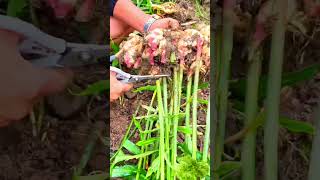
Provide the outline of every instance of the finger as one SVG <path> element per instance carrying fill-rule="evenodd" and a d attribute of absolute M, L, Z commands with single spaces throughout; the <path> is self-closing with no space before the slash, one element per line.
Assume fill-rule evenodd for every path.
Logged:
<path fill-rule="evenodd" d="M 6 45 L 12 45 L 17 46 L 18 43 L 21 38 L 21 35 L 15 32 L 2 29 L 0 29 L 0 39 L 6 41 L 4 42 L 9 43 Z"/>
<path fill-rule="evenodd" d="M 116 73 L 112 71 L 110 71 L 110 76 L 116 76 Z"/>
<path fill-rule="evenodd" d="M 63 91 L 67 86 L 69 84 L 73 77 L 73 72 L 67 69 L 41 69 L 39 72 L 42 77 L 42 82 L 40 85 L 40 89 L 38 93 L 38 96 L 45 96 L 57 93 Z"/>
<path fill-rule="evenodd" d="M 113 102 L 119 98 L 120 96 L 120 94 L 118 93 L 110 93 L 110 101 Z"/>
<path fill-rule="evenodd" d="M 0 112 L 0 121 L 17 121 L 22 119 L 28 115 L 32 110 L 33 106 L 32 102 L 28 101 L 21 101 L 23 102 L 18 102 L 6 108 L 8 110 L 5 112 Z"/>
<path fill-rule="evenodd" d="M 178 29 L 180 25 L 178 21 L 174 19 L 169 19 L 169 25 L 171 29 Z"/>
<path fill-rule="evenodd" d="M 133 84 L 123 84 L 123 92 L 126 92 L 132 89 L 133 88 Z"/>

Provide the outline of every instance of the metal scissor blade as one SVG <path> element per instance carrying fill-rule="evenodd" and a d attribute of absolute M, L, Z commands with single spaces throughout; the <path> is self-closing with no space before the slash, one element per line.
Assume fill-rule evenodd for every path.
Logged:
<path fill-rule="evenodd" d="M 86 65 L 96 64 L 98 63 L 98 59 L 105 57 L 107 57 L 107 52 L 108 46 L 104 45 L 86 44 L 71 43 L 67 43 L 67 50 L 61 60 L 60 59 L 59 65 L 71 67 L 76 67 Z"/>
<path fill-rule="evenodd" d="M 132 75 L 129 81 L 128 81 L 129 83 L 138 82 L 149 80 L 155 80 L 165 77 L 169 77 L 169 75 L 143 75 L 145 76 L 137 75 Z"/>

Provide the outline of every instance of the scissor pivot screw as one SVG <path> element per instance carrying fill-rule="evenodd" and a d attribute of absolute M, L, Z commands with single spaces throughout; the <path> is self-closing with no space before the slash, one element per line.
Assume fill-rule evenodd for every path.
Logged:
<path fill-rule="evenodd" d="M 79 55 L 81 59 L 86 61 L 90 60 L 92 56 L 88 53 L 86 52 L 81 52 Z"/>

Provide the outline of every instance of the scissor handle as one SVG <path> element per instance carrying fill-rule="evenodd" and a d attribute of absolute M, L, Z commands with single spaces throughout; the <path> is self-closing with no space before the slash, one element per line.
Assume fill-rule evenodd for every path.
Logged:
<path fill-rule="evenodd" d="M 123 83 L 129 83 L 130 80 L 132 75 L 123 71 L 122 70 L 112 66 L 110 66 L 110 71 L 112 71 L 116 73 L 116 76 L 117 80 L 118 80 Z"/>
<path fill-rule="evenodd" d="M 28 42 L 29 43 L 34 42 L 39 43 L 51 49 L 56 51 L 56 53 L 61 53 L 65 51 L 66 47 L 66 41 L 62 39 L 54 37 L 50 35 L 45 33 L 36 27 L 31 24 L 14 17 L 0 15 L 0 29 L 4 29 L 10 31 L 15 32 L 23 36 Z"/>

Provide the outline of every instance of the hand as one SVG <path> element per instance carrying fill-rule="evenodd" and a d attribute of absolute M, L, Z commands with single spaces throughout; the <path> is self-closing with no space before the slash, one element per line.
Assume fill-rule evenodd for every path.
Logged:
<path fill-rule="evenodd" d="M 133 86 L 132 84 L 126 84 L 122 83 L 116 79 L 116 73 L 114 72 L 110 72 L 110 101 L 112 102 L 116 100 L 125 92 L 129 91 Z"/>
<path fill-rule="evenodd" d="M 179 28 L 180 25 L 178 21 L 172 18 L 162 18 L 164 19 L 159 19 L 154 22 L 151 26 L 149 30 L 151 31 L 152 30 L 157 28 L 170 29 L 175 29 Z"/>
<path fill-rule="evenodd" d="M 65 70 L 44 69 L 35 67 L 21 56 L 18 50 L 18 43 L 20 38 L 16 33 L 5 31 L 0 31 L 0 54 L 1 52 L 0 64 L 0 126 L 5 126 L 9 124 L 13 121 L 22 119 L 31 111 L 33 106 L 41 97 L 55 93 L 63 90 L 68 83 L 68 79 L 72 77 L 72 73 Z"/>

